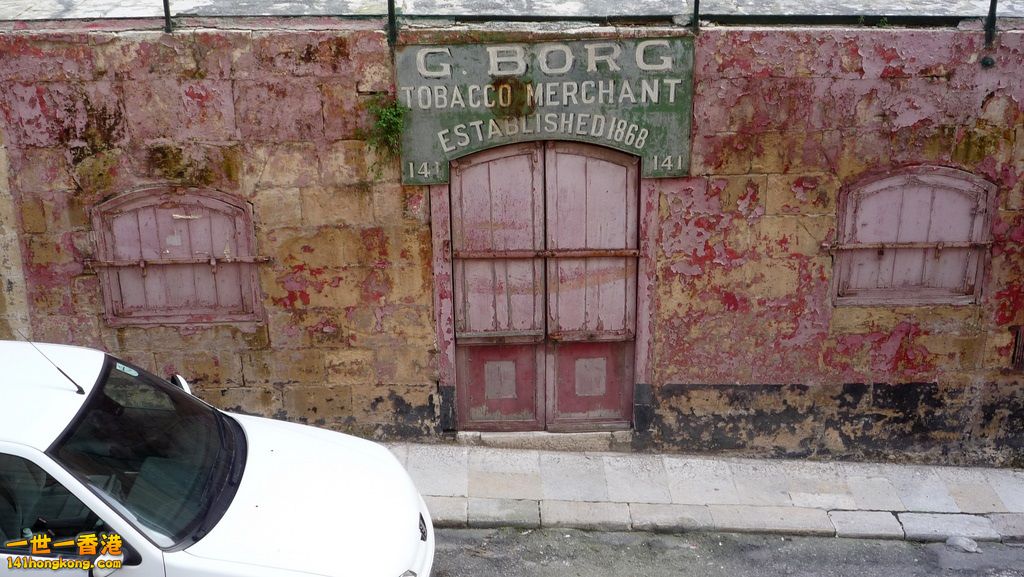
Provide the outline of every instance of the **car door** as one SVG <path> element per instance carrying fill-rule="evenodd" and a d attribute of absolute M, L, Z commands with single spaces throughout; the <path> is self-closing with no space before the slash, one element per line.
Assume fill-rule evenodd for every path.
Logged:
<path fill-rule="evenodd" d="M 46 575 L 88 575 L 96 577 L 113 574 L 129 577 L 164 577 L 163 553 L 132 529 L 121 517 L 111 510 L 76 478 L 53 462 L 44 454 L 25 447 L 0 442 L 0 572 Z M 116 569 L 96 567 L 89 571 L 83 571 L 82 562 L 95 560 L 98 556 L 104 560 L 121 560 L 122 566 Z M 119 542 L 122 556 L 101 555 L 105 546 L 116 549 Z M 64 566 L 56 569 L 48 567 L 62 561 Z M 104 479 L 89 479 L 95 483 L 103 483 Z"/>

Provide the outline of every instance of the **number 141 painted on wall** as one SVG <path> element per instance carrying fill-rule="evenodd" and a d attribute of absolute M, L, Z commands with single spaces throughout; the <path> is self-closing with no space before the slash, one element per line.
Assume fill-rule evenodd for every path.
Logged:
<path fill-rule="evenodd" d="M 651 158 L 652 165 L 657 170 L 676 170 L 680 171 L 684 169 L 682 155 L 670 156 L 663 156 L 653 155 Z"/>

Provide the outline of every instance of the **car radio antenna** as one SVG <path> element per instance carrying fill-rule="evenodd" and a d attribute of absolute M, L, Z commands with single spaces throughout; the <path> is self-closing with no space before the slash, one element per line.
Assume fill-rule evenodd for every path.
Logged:
<path fill-rule="evenodd" d="M 77 394 L 85 395 L 85 390 L 55 363 L 33 342 L 26 337 L 19 329 L 15 328 L 15 330 L 23 339 L 23 340 L 29 344 L 61 374 L 76 387 Z"/>

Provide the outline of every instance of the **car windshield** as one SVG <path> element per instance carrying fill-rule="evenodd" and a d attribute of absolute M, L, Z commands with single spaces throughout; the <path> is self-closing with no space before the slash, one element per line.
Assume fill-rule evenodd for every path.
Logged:
<path fill-rule="evenodd" d="M 226 417 L 184 391 L 136 367 L 108 356 L 103 376 L 71 426 L 48 452 L 80 478 L 160 547 L 170 548 L 197 540 L 230 476 L 235 442 Z"/>

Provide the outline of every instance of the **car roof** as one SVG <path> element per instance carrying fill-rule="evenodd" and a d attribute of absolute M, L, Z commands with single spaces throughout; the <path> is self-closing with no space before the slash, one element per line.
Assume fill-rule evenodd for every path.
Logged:
<path fill-rule="evenodd" d="M 95 385 L 105 361 L 105 354 L 96 350 L 73 346 L 37 343 L 35 347 L 29 342 L 0 341 L 0 423 L 0 440 L 23 444 L 42 451 L 47 449 L 64 430 L 80 409 Z M 74 385 L 54 367 L 54 363 L 85 390 L 85 394 L 78 394 Z"/>

